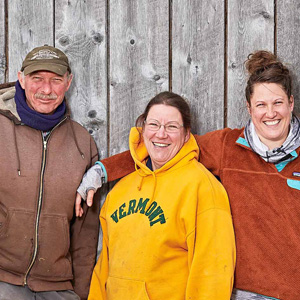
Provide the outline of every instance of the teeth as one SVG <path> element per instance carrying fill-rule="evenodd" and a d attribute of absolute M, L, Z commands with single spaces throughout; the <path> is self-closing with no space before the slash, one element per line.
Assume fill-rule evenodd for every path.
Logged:
<path fill-rule="evenodd" d="M 275 125 L 279 123 L 281 121 L 279 120 L 276 120 L 272 121 L 265 121 L 264 123 L 267 125 Z"/>
<path fill-rule="evenodd" d="M 155 143 L 153 141 L 154 146 L 163 147 L 167 147 L 168 145 L 169 144 Z"/>

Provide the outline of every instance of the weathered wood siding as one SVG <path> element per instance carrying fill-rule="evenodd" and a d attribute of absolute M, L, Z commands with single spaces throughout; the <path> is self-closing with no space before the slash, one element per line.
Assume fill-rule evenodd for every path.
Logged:
<path fill-rule="evenodd" d="M 298 76 L 300 69 L 300 41 L 299 37 L 300 19 L 300 3 L 295 0 L 225 0 L 113 0 L 0 0 L 0 83 L 17 80 L 17 73 L 27 52 L 34 47 L 46 44 L 54 45 L 66 52 L 70 59 L 74 77 L 68 96 L 73 118 L 86 127 L 96 140 L 101 158 L 127 149 L 129 128 L 134 125 L 135 119 L 143 110 L 147 102 L 157 93 L 164 90 L 171 90 L 186 97 L 192 107 L 194 132 L 201 133 L 224 127 L 242 127 L 249 118 L 245 106 L 244 88 L 247 76 L 243 64 L 248 54 L 258 49 L 275 50 L 285 63 L 290 63 L 295 78 L 294 91 L 296 110 L 300 111 Z"/>
<path fill-rule="evenodd" d="M 300 78 L 299 74 L 300 70 L 300 40 L 299 36 L 300 28 L 300 2 L 297 0 L 282 0 L 277 2 L 276 28 L 277 27 L 276 43 L 275 45 L 277 53 L 284 61 L 288 63 L 293 72 L 294 82 L 294 86 L 295 108 L 297 112 L 300 112 L 300 103 L 299 98 L 300 94 L 299 83 Z"/>
<path fill-rule="evenodd" d="M 10 1 L 5 1 L 8 8 L 7 15 L 8 19 L 7 36 L 7 54 L 8 58 L 7 73 L 7 81 L 15 81 L 17 78 L 17 74 L 21 67 L 23 60 L 28 52 L 33 48 L 42 44 L 46 44 L 53 45 L 53 32 L 54 28 L 53 19 L 53 15 L 54 11 L 53 6 L 53 1 L 45 0 L 27 0 L 23 1 L 15 0 L 8 0 Z"/>
<path fill-rule="evenodd" d="M 172 37 L 171 41 L 172 45 L 172 91 L 182 95 L 188 100 L 192 109 L 193 117 L 193 124 L 192 131 L 199 133 L 204 133 L 211 130 L 223 128 L 224 124 L 224 85 L 225 27 L 224 2 L 217 0 L 206 1 L 192 0 L 187 1 L 177 0 L 173 0 L 172 15 L 170 19 L 172 27 Z"/>
<path fill-rule="evenodd" d="M 163 90 L 168 90 L 169 86 L 169 59 L 168 55 L 169 51 L 169 24 L 168 20 L 169 8 L 169 0 L 150 1 L 148 0 L 111 0 L 109 4 L 109 43 L 108 47 L 109 53 L 109 104 L 110 108 L 109 112 L 110 148 L 110 153 L 115 154 L 128 149 L 128 136 L 129 130 L 135 123 L 137 116 L 141 114 L 149 100 L 156 94 Z"/>
<path fill-rule="evenodd" d="M 107 66 L 106 21 L 106 0 L 87 0 L 85 1 L 55 1 L 55 20 L 53 36 L 55 42 L 55 46 L 63 50 L 67 55 L 71 63 L 71 68 L 74 75 L 70 90 L 68 91 L 67 98 L 72 111 L 72 118 L 78 121 L 87 128 L 99 147 L 99 153 L 101 157 L 107 157 L 107 133 L 108 129 L 107 114 Z"/>
<path fill-rule="evenodd" d="M 5 43 L 5 5 L 4 1 L 1 1 L 0 4 L 0 81 L 2 84 L 5 80 L 6 62 Z"/>
<path fill-rule="evenodd" d="M 245 94 L 245 90 L 247 79 L 247 75 L 244 67 L 244 63 L 249 53 L 257 49 L 261 49 L 274 51 L 274 0 L 257 0 L 253 1 L 243 0 L 232 0 L 228 2 L 228 20 L 227 39 L 228 43 L 227 60 L 227 110 L 227 126 L 232 128 L 244 126 L 248 119 L 248 113 L 246 107 Z"/>

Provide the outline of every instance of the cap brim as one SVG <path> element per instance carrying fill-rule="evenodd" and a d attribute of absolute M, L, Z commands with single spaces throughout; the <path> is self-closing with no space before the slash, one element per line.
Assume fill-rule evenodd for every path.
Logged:
<path fill-rule="evenodd" d="M 25 76 L 31 73 L 38 71 L 49 71 L 57 74 L 61 76 L 62 76 L 68 71 L 68 67 L 62 65 L 50 63 L 49 62 L 46 64 L 42 64 L 42 63 L 30 65 L 24 68 L 24 72 L 23 70 Z"/>

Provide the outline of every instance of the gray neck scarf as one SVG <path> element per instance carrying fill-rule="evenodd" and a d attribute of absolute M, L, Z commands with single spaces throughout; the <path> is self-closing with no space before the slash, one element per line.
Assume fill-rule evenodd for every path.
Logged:
<path fill-rule="evenodd" d="M 278 163 L 287 159 L 290 158 L 290 153 L 297 149 L 300 145 L 300 121 L 297 116 L 293 115 L 291 121 L 290 126 L 290 130 L 287 138 L 283 144 L 280 147 L 269 150 L 268 147 L 261 142 L 255 130 L 255 128 L 251 120 L 246 124 L 244 132 L 245 138 L 249 145 L 252 150 L 263 158 L 267 162 L 274 163 Z"/>

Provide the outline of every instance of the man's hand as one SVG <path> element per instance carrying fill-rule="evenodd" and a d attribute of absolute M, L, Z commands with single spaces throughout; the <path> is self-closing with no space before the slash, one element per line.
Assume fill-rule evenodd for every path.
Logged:
<path fill-rule="evenodd" d="M 83 214 L 83 210 L 81 206 L 81 201 L 82 199 L 87 201 L 87 206 L 92 206 L 93 202 L 93 198 L 95 193 L 102 185 L 103 172 L 101 166 L 98 164 L 96 164 L 87 171 L 84 175 L 81 183 L 77 190 L 77 192 L 75 202 L 75 213 L 77 217 L 81 217 Z"/>

